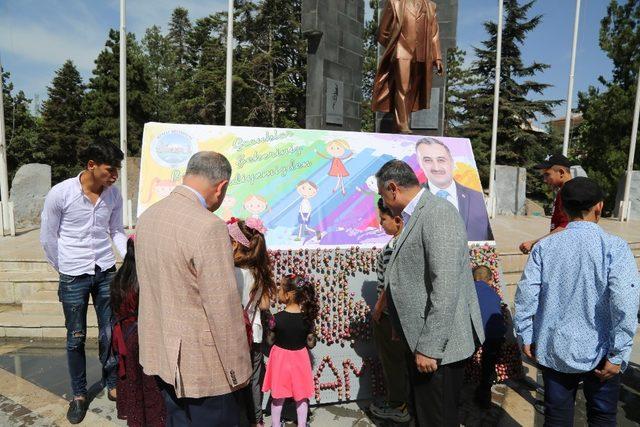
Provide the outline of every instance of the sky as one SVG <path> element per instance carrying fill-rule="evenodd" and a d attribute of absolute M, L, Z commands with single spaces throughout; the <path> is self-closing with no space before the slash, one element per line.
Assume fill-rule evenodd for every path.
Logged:
<path fill-rule="evenodd" d="M 74 60 L 86 83 L 90 77 L 94 60 L 104 46 L 109 28 L 119 28 L 119 0 L 0 0 L 0 56 L 4 69 L 10 72 L 15 88 L 24 91 L 28 97 L 43 100 L 56 70 L 68 59 Z M 549 99 L 566 99 L 567 94 L 575 5 L 574 0 L 538 0 L 530 14 L 544 14 L 542 22 L 527 38 L 522 48 L 525 64 L 535 61 L 550 64 L 550 69 L 538 76 L 536 80 L 554 85 L 542 97 Z M 600 49 L 598 43 L 599 22 L 605 15 L 608 2 L 604 0 L 584 0 L 582 4 L 575 79 L 574 106 L 577 98 L 577 92 L 598 84 L 597 79 L 599 75 L 610 76 L 612 64 Z M 165 32 L 172 10 L 179 5 L 188 8 L 192 20 L 227 8 L 227 0 L 129 0 L 127 4 L 127 30 L 135 33 L 140 40 L 146 28 L 156 24 Z M 473 61 L 473 46 L 480 46 L 481 41 L 487 38 L 482 22 L 497 19 L 497 0 L 459 0 L 457 37 L 458 46 L 467 51 L 469 61 Z M 564 116 L 566 105 L 556 108 L 556 116 Z"/>

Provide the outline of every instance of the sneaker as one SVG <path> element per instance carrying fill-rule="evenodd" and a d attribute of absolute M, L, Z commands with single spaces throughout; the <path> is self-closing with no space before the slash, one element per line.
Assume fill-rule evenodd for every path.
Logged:
<path fill-rule="evenodd" d="M 397 423 L 401 423 L 410 421 L 411 417 L 406 404 L 402 404 L 401 406 L 395 407 L 390 406 L 387 402 L 383 402 L 383 403 L 379 405 L 374 403 L 371 404 L 369 408 L 372 414 L 376 417 L 381 419 L 390 420 Z"/>
<path fill-rule="evenodd" d="M 84 420 L 88 407 L 87 403 L 86 399 L 75 399 L 70 402 L 69 407 L 67 414 L 67 418 L 70 424 L 78 424 Z"/>

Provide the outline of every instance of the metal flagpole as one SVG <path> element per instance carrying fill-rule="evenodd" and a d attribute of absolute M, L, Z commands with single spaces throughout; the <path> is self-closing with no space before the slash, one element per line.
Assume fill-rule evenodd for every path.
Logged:
<path fill-rule="evenodd" d="M 624 195 L 620 217 L 621 222 L 629 219 L 630 207 L 630 203 L 629 199 L 630 195 L 631 179 L 632 179 L 635 153 L 637 140 L 640 115 L 640 71 L 639 69 L 635 104 L 632 131 L 628 161 L 627 173 L 625 183 Z"/>
<path fill-rule="evenodd" d="M 581 0 L 576 0 L 576 8 L 574 26 L 571 63 L 570 68 L 569 83 L 567 99 L 567 109 L 565 119 L 565 123 L 563 145 L 563 155 L 567 157 L 568 152 L 570 132 L 572 121 L 572 106 L 575 69 L 576 55 L 579 26 L 581 4 Z"/>
<path fill-rule="evenodd" d="M 3 79 L 2 75 L 3 69 L 0 59 L 0 194 L 1 202 L 2 220 L 0 232 L 0 236 L 3 236 L 11 228 L 9 224 L 10 220 L 9 209 L 9 198 L 8 175 L 5 132 L 5 128 L 3 98 Z"/>
<path fill-rule="evenodd" d="M 120 97 L 120 148 L 124 154 L 124 158 L 122 163 L 120 181 L 121 179 L 121 190 L 123 202 L 123 223 L 125 227 L 130 227 L 128 209 L 128 185 L 127 162 L 128 155 L 127 144 L 127 82 L 126 57 L 127 38 L 125 25 L 126 19 L 126 0 L 120 0 L 120 49 L 119 53 L 120 69 L 119 81 Z"/>
<path fill-rule="evenodd" d="M 489 202 L 488 211 L 491 219 L 495 216 L 496 199 L 495 194 L 495 171 L 497 140 L 499 105 L 500 84 L 501 62 L 502 36 L 503 26 L 504 0 L 499 0 L 498 13 L 497 41 L 496 50 L 496 66 L 495 75 L 494 98 L 493 115 L 492 134 L 491 147 L 490 166 L 489 189 Z"/>
<path fill-rule="evenodd" d="M 233 31 L 234 9 L 234 0 L 228 0 L 228 14 L 227 37 L 226 74 L 226 84 L 225 107 L 225 126 L 231 126 L 231 110 L 232 106 L 231 102 L 232 96 L 232 78 L 233 56 Z"/>

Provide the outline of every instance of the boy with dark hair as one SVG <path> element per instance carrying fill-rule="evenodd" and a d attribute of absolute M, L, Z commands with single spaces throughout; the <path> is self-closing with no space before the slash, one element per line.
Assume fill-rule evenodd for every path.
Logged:
<path fill-rule="evenodd" d="M 545 390 L 545 425 L 573 425 L 575 398 L 579 383 L 583 382 L 589 425 L 615 426 L 622 371 L 626 368 L 632 348 L 637 322 L 640 279 L 632 252 L 624 240 L 608 234 L 597 225 L 603 209 L 604 194 L 596 182 L 586 177 L 577 177 L 565 184 L 561 191 L 564 208 L 570 219 L 566 230 L 543 239 L 533 249 L 516 292 L 515 330 L 522 343 L 524 354 L 541 365 Z"/>
<path fill-rule="evenodd" d="M 406 364 L 406 356 L 408 349 L 402 340 L 397 337 L 390 320 L 388 308 L 384 273 L 394 248 L 397 237 L 402 232 L 403 224 L 402 217 L 394 216 L 389 208 L 385 206 L 382 199 L 378 199 L 377 205 L 380 223 L 385 233 L 392 236 L 391 240 L 384 246 L 378 256 L 377 265 L 378 287 L 378 299 L 372 312 L 374 338 L 380 361 L 382 365 L 386 388 L 386 401 L 381 404 L 371 403 L 370 408 L 373 415 L 379 418 L 389 420 L 396 423 L 407 422 L 411 419 L 408 409 L 409 392 L 408 375 Z"/>
<path fill-rule="evenodd" d="M 66 417 L 71 424 L 81 423 L 88 409 L 87 394 L 85 343 L 87 330 L 87 313 L 90 294 L 97 315 L 99 332 L 99 355 L 103 368 L 103 385 L 107 386 L 109 399 L 116 400 L 116 361 L 110 355 L 112 312 L 110 302 L 110 284 L 115 274 L 115 256 L 112 249 L 112 240 L 122 257 L 126 252 L 127 237 L 123 228 L 122 199 L 118 189 L 114 186 L 124 155 L 114 144 L 106 143 L 91 143 L 79 156 L 85 168 L 78 176 L 66 180 L 54 186 L 47 195 L 41 218 L 41 243 L 48 261 L 60 274 L 58 295 L 63 307 L 67 332 L 67 355 L 73 395 Z"/>
<path fill-rule="evenodd" d="M 506 328 L 504 317 L 502 311 L 502 302 L 499 296 L 491 286 L 494 282 L 493 273 L 489 267 L 482 265 L 474 268 L 473 273 L 485 334 L 485 341 L 482 345 L 481 374 L 481 379 L 475 394 L 476 403 L 481 407 L 485 409 L 489 408 L 491 404 L 491 388 L 498 354 L 505 340 Z"/>
<path fill-rule="evenodd" d="M 541 170 L 542 176 L 545 183 L 552 187 L 553 190 L 557 192 L 554 202 L 550 227 L 550 233 L 537 239 L 524 242 L 519 247 L 522 253 L 526 254 L 530 253 L 534 245 L 546 236 L 562 231 L 567 227 L 569 220 L 563 208 L 562 198 L 560 192 L 564 184 L 572 179 L 569 160 L 563 155 L 551 155 L 546 160 L 535 166 L 535 168 Z"/>

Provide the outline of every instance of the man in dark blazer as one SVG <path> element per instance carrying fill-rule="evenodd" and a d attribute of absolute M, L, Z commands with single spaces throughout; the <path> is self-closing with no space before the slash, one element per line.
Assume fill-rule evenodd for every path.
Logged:
<path fill-rule="evenodd" d="M 453 172 L 454 164 L 452 155 L 448 147 L 440 141 L 434 138 L 422 138 L 416 144 L 416 155 L 420 165 L 428 181 L 426 185 L 431 193 L 447 200 L 456 207 L 465 224 L 469 241 L 479 241 L 494 240 L 484 200 L 482 193 L 457 183 L 453 178 Z"/>
<path fill-rule="evenodd" d="M 391 159 L 376 174 L 379 193 L 385 205 L 391 209 L 394 215 L 402 216 L 405 226 L 397 241 L 385 272 L 389 313 L 396 330 L 401 333 L 410 351 L 409 364 L 417 426 L 458 426 L 458 404 L 464 377 L 465 362 L 484 340 L 482 320 L 470 264 L 466 232 L 462 221 L 452 204 L 432 194 L 420 185 L 416 175 L 406 162 Z"/>

